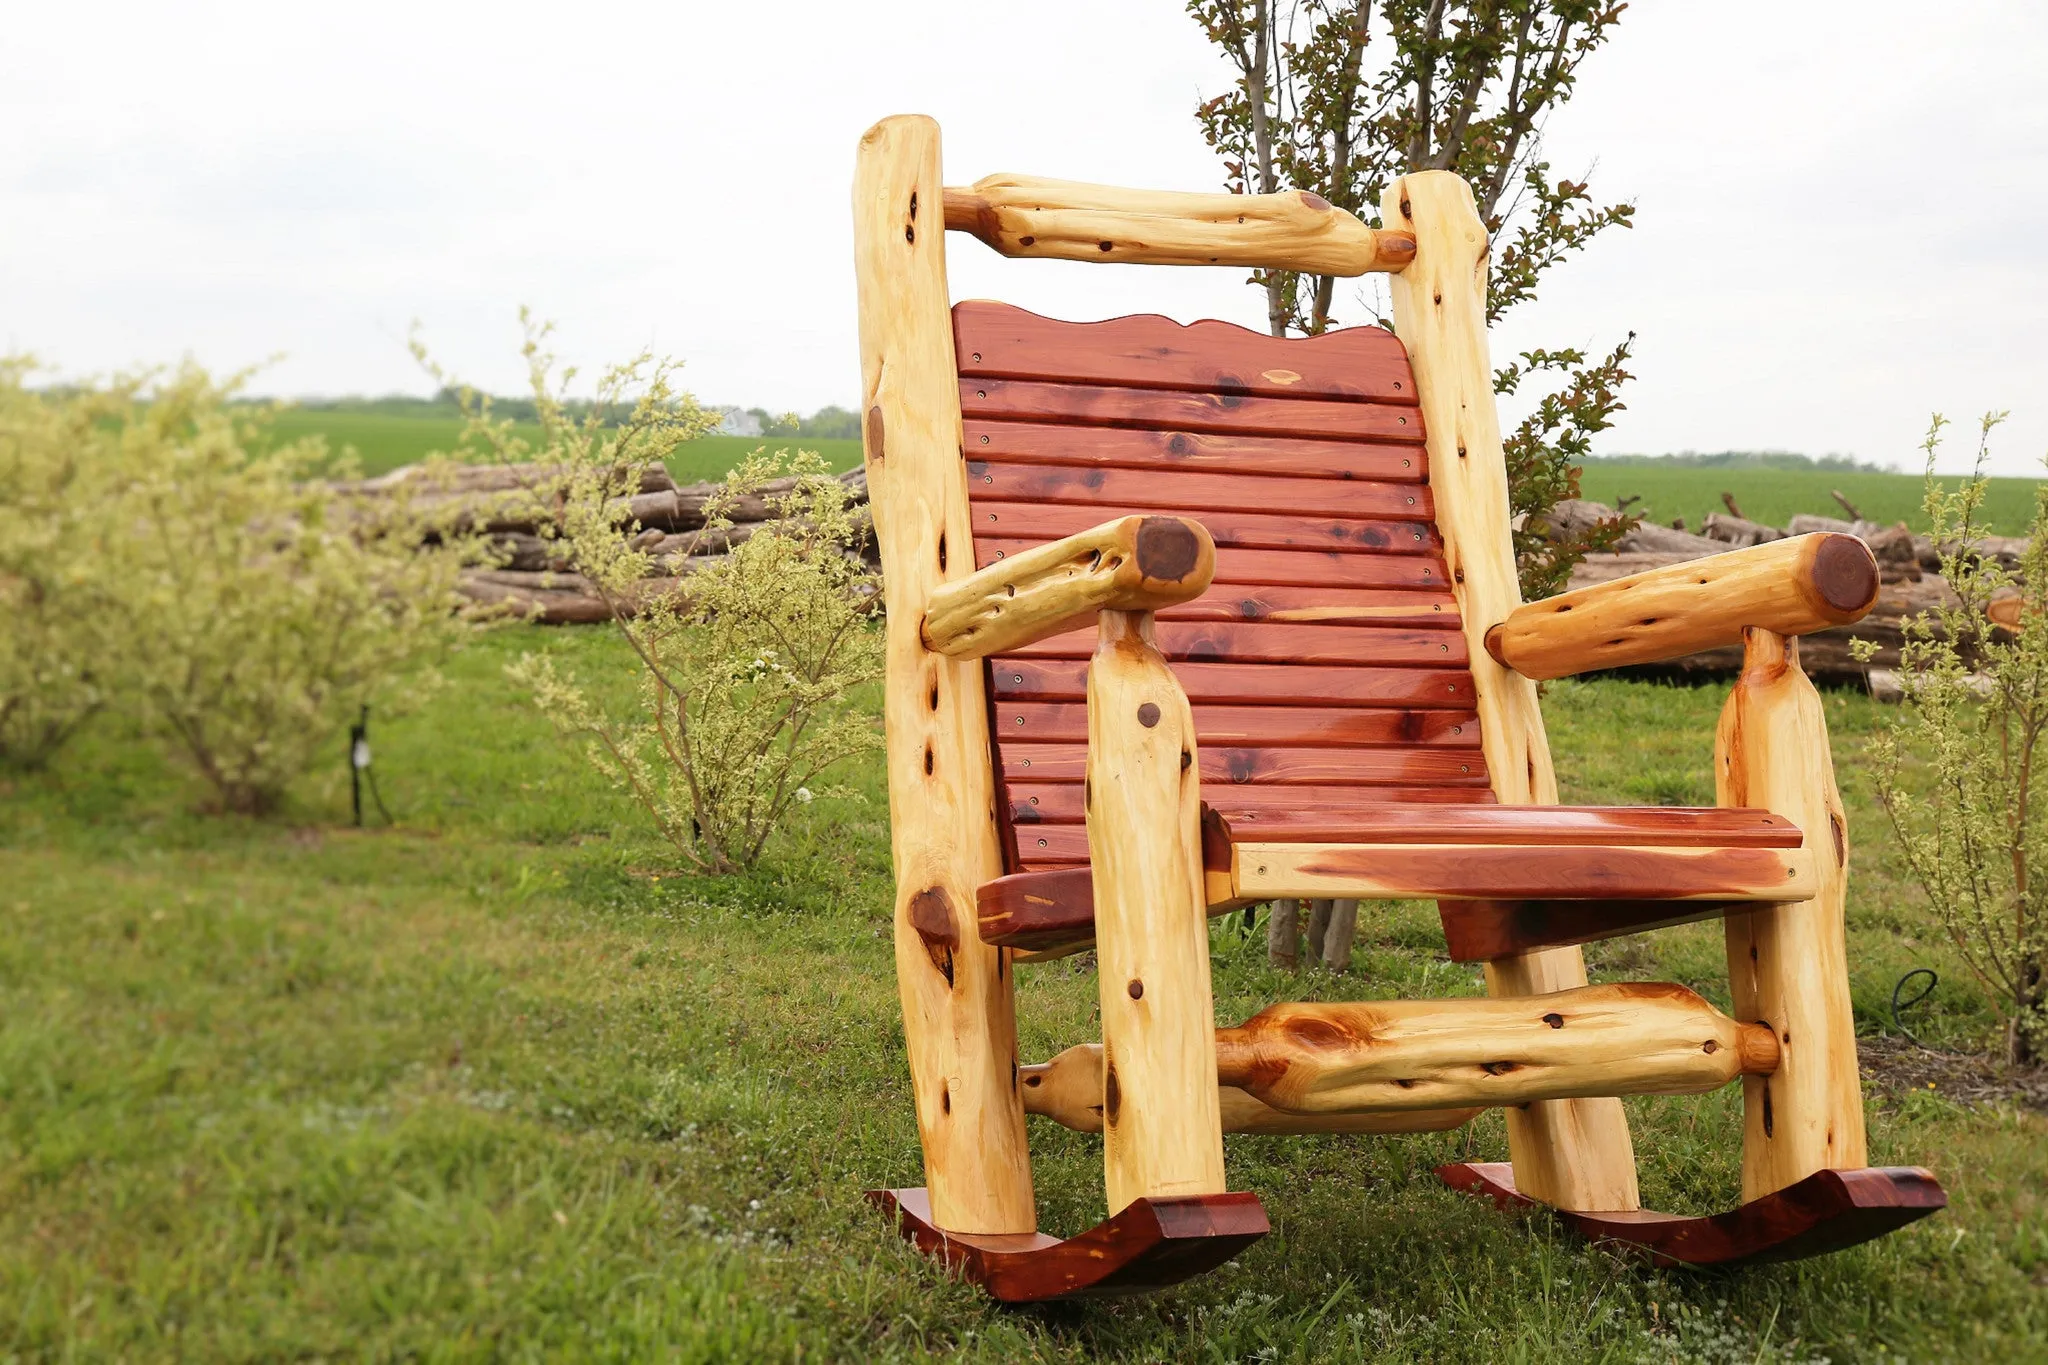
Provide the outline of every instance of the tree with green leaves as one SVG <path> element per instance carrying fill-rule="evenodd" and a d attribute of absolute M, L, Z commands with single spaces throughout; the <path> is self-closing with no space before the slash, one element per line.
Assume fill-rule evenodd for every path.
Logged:
<path fill-rule="evenodd" d="M 1238 73 L 1231 89 L 1201 104 L 1196 113 L 1205 138 L 1223 157 L 1233 193 L 1308 190 L 1376 225 L 1378 200 L 1385 185 L 1407 172 L 1445 168 L 1467 179 L 1494 240 L 1488 322 L 1533 299 L 1542 276 L 1608 228 L 1632 225 L 1632 203 L 1599 204 L 1585 180 L 1555 176 L 1542 148 L 1547 116 L 1571 97 L 1582 62 L 1610 38 L 1626 5 L 1586 0 L 1190 0 L 1189 12 Z M 1632 333 L 1599 359 L 1577 348 L 1528 350 L 1496 371 L 1497 393 L 1520 394 L 1535 375 L 1547 376 L 1550 388 L 1505 440 L 1518 561 L 1525 597 L 1556 593 L 1584 553 L 1613 545 L 1628 523 L 1619 517 L 1574 534 L 1551 528 L 1542 515 L 1560 501 L 1578 496 L 1579 469 L 1593 435 L 1612 424 L 1634 339 Z M 1265 294 L 1271 334 L 1319 334 L 1338 322 L 1337 277 L 1259 270 L 1251 279 Z M 1378 301 L 1360 293 L 1360 314 L 1386 324 Z"/>

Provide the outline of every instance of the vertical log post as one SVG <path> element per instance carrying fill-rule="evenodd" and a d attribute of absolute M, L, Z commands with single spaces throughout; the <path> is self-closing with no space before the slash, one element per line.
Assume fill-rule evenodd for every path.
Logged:
<path fill-rule="evenodd" d="M 1496 798 L 1506 804 L 1556 804 L 1555 780 L 1534 684 L 1495 661 L 1484 646 L 1485 632 L 1521 604 L 1513 552 L 1505 459 L 1497 416 L 1486 330 L 1488 240 L 1468 186 L 1451 172 L 1431 171 L 1407 175 L 1389 186 L 1380 203 L 1383 227 L 1414 231 L 1417 247 L 1413 263 L 1389 278 L 1397 334 L 1407 348 L 1420 399 L 1437 521 L 1471 659 L 1484 752 Z M 1506 1112 L 1516 1188 L 1535 1199 L 1575 1210 L 1631 1210 L 1640 1207 L 1632 1146 L 1621 1102 L 1613 1097 L 1541 1102 Z M 1487 963 L 1488 993 L 1497 996 L 1529 995 L 1582 986 L 1588 981 L 1580 948 L 1564 946 Z"/>
<path fill-rule="evenodd" d="M 982 664 L 949 659 L 924 648 L 919 627 L 934 587 L 974 571 L 945 262 L 939 129 L 929 118 L 904 116 L 883 120 L 860 141 L 853 201 L 863 376 L 865 459 L 886 585 L 886 725 L 893 861 L 896 873 L 895 956 L 932 1219 L 941 1229 L 980 1234 L 1033 1233 L 1035 1212 L 1017 1064 L 1013 991 L 1004 950 L 986 946 L 976 932 L 975 889 L 1001 873 Z"/>
<path fill-rule="evenodd" d="M 1814 858 L 1820 893 L 1810 901 L 1764 907 L 1728 916 L 1724 924 L 1735 1019 L 1768 1023 L 1777 1033 L 1781 1058 L 1774 1074 L 1744 1078 L 1745 1124 L 1742 1199 L 1762 1198 L 1824 1168 L 1861 1168 L 1867 1159 L 1845 941 L 1846 823 L 1834 777 L 1828 734 L 1821 699 L 1799 665 L 1797 641 L 1760 627 L 1744 630 L 1744 668 L 1719 719 L 1716 737 L 1717 804 L 1766 808 L 1797 823 Z"/>
<path fill-rule="evenodd" d="M 1221 1194 L 1225 1187 L 1206 905 L 1200 842 L 1200 792 L 1194 723 L 1188 701 L 1155 644 L 1150 612 L 1103 611 L 1087 687 L 1088 738 L 1086 817 L 1092 873 L 1101 1015 L 1105 1055 L 1103 1093 L 1105 1178 L 1109 1213 L 1113 1216 L 1137 1198 Z"/>

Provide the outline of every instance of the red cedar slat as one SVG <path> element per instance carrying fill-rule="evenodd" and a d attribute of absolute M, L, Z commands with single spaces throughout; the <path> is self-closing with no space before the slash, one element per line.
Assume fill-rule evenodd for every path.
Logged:
<path fill-rule="evenodd" d="M 1357 704 L 1471 710 L 1477 702 L 1469 670 L 1447 669 L 1192 663 L 1175 663 L 1174 675 L 1192 702 L 1316 706 Z M 1086 662 L 1005 657 L 990 661 L 994 694 L 998 702 L 1030 700 L 1058 701 L 1085 698 Z"/>
<path fill-rule="evenodd" d="M 1755 907 L 1750 902 L 1654 899 L 1613 901 L 1569 900 L 1445 900 L 1437 901 L 1449 956 L 1455 962 L 1486 961 L 1547 947 L 1568 946 L 1747 912 Z"/>
<path fill-rule="evenodd" d="M 1425 451 L 1418 446 L 1343 439 L 1287 438 L 1077 426 L 993 419 L 966 421 L 963 447 L 978 457 L 1038 465 L 1147 469 L 1166 476 L 1197 471 L 1246 472 L 1268 476 L 1352 479 L 1414 483 L 1426 478 Z"/>
<path fill-rule="evenodd" d="M 1450 850 L 1365 846 L 1328 848 L 1300 866 L 1302 874 L 1340 880 L 1348 876 L 1370 875 L 1378 886 L 1398 886 L 1412 895 L 1449 899 L 1573 899 L 1640 900 L 1670 898 L 1724 898 L 1748 888 L 1785 883 L 1788 865 L 1781 853 L 1772 849 L 1722 847 L 1683 857 L 1646 848 L 1602 848 L 1482 845 L 1461 845 Z"/>
<path fill-rule="evenodd" d="M 1460 631 L 1439 629 L 1412 630 L 1360 625 L 1247 622 L 1163 621 L 1154 626 L 1158 645 L 1172 663 L 1213 662 L 1259 662 L 1297 666 L 1324 664 L 1462 666 L 1470 662 L 1465 638 Z M 1038 641 L 1004 657 L 1087 659 L 1097 648 L 1097 631 L 1092 624 Z"/>
<path fill-rule="evenodd" d="M 959 390 L 963 419 L 1007 419 L 1104 427 L 1272 436 L 1341 438 L 1421 444 L 1425 438 L 1419 408 L 1392 405 L 1162 390 L 1092 384 L 961 378 Z M 981 437 L 968 445 L 969 455 L 978 452 Z"/>
<path fill-rule="evenodd" d="M 1433 527 L 1426 523 L 1332 518 L 1319 515 L 1291 515 L 1215 510 L 1199 518 L 1219 547 L 1340 551 L 1365 554 L 1440 555 L 1443 546 Z M 972 525 L 977 537 L 1054 540 L 1087 530 L 1116 517 L 1152 514 L 1158 507 L 1111 503 L 1082 505 L 975 500 L 972 505 Z"/>
<path fill-rule="evenodd" d="M 1206 804 L 1227 817 L 1242 819 L 1282 810 L 1316 811 L 1343 807 L 1358 800 L 1362 794 L 1359 788 L 1308 785 L 1238 787 L 1213 782 L 1202 789 Z M 1082 787 L 1078 784 L 1010 780 L 1004 784 L 1011 817 L 1020 826 L 1039 823 L 1078 823 L 1084 819 Z M 1434 806 L 1488 804 L 1495 799 L 1487 787 L 1374 787 L 1369 794 L 1374 801 L 1424 803 Z"/>
<path fill-rule="evenodd" d="M 1214 745 L 1200 747 L 1197 754 L 1204 791 L 1267 783 L 1349 786 L 1435 784 L 1474 787 L 1486 785 L 1486 768 L 1481 754 L 1470 750 L 1415 747 L 1406 749 L 1342 749 L 1295 747 L 1242 747 Z M 1080 782 L 1085 774 L 1087 745 L 1071 743 L 1036 744 L 1009 740 L 1000 744 L 1000 768 L 1007 781 Z"/>
<path fill-rule="evenodd" d="M 1343 329 L 1309 339 L 1277 339 L 1226 322 L 1207 320 L 1185 325 L 1159 315 L 1135 315 L 1094 323 L 1074 323 L 1045 318 L 1013 306 L 987 300 L 968 300 L 954 306 L 953 318 L 960 374 L 1055 379 L 1081 374 L 1098 381 L 1145 386 L 1403 403 L 1416 402 L 1414 383 L 1404 348 L 1389 332 L 1375 326 Z"/>
<path fill-rule="evenodd" d="M 1342 589 L 1321 586 L 1217 585 L 1196 601 L 1166 608 L 1156 614 L 1165 621 L 1263 621 L 1302 624 L 1344 624 L 1455 630 L 1461 625 L 1454 600 L 1449 593 L 1384 589 Z"/>
<path fill-rule="evenodd" d="M 1153 471 L 1018 464 L 976 459 L 968 464 L 968 482 L 971 496 L 1006 501 L 1087 504 L 1122 503 L 1197 514 L 1198 520 L 1213 512 L 1266 512 L 1299 518 L 1306 510 L 1319 517 L 1433 521 L 1433 502 L 1427 485 L 1336 479 L 1271 478 L 1252 473 Z"/>
<path fill-rule="evenodd" d="M 1404 747 L 1417 746 L 1477 748 L 1480 742 L 1477 716 L 1469 711 L 1417 710 L 1203 705 L 1193 708 L 1198 743 L 1241 746 L 1257 744 L 1303 747 Z M 994 713 L 998 741 L 1087 742 L 1087 710 L 1085 702 L 998 704 Z"/>
<path fill-rule="evenodd" d="M 1223 548 L 1217 550 L 1217 571 L 1213 581 L 1219 585 L 1317 586 L 1394 589 L 1447 592 L 1448 574 L 1440 554 L 1366 555 L 1322 550 L 1276 550 Z M 978 536 L 974 543 L 977 569 L 1059 537 L 1048 535 L 1024 537 Z"/>
<path fill-rule="evenodd" d="M 1419 810 L 1392 804 L 1362 802 L 1333 805 L 1321 811 L 1271 810 L 1220 816 L 1232 842 L 1423 843 L 1567 846 L 1589 845 L 1685 847 L 1796 848 L 1802 844 L 1802 832 L 1787 819 L 1759 809 L 1729 808 L 1515 806 L 1495 805 L 1448 811 Z"/>

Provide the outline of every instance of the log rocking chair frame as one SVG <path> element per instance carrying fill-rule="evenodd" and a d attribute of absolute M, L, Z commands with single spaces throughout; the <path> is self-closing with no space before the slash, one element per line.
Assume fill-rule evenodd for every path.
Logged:
<path fill-rule="evenodd" d="M 1507 1204 L 1542 1202 L 1587 1236 L 1635 1246 L 1664 1263 L 1714 1264 L 1801 1257 L 1861 1242 L 1944 1207 L 1943 1191 L 1925 1169 L 1868 1168 L 1843 933 L 1848 843 L 1819 696 L 1799 667 L 1796 636 L 1861 617 L 1879 587 L 1870 552 L 1852 537 L 1809 535 L 1522 603 L 1484 322 L 1488 239 L 1466 184 L 1447 172 L 1412 173 L 1388 187 L 1377 230 L 1312 195 L 1162 194 L 1008 176 L 945 189 L 935 122 L 901 115 L 862 137 L 854 190 L 866 466 L 887 591 L 886 718 L 899 986 L 926 1186 L 873 1193 L 917 1245 L 1007 1302 L 1160 1288 L 1220 1264 L 1269 1230 L 1258 1197 L 1226 1190 L 1223 1133 L 1450 1129 L 1490 1106 L 1505 1107 L 1511 1162 L 1443 1166 L 1445 1182 Z M 945 230 L 968 232 L 1007 256 L 1389 274 L 1395 325 L 1292 340 L 1150 317 L 1071 325 L 948 295 Z M 1274 1005 L 1236 1029 L 1214 1027 L 1207 916 L 1275 897 L 1436 898 L 1453 959 L 1484 962 L 1489 999 Z M 1535 682 L 1740 643 L 1746 659 L 1715 734 L 1717 807 L 1693 810 L 1560 807 Z M 1740 1205 L 1712 1218 L 1643 1211 L 1622 1095 L 1703 1092 L 1740 1078 L 1746 1112 Z M 1580 943 L 1710 917 L 1725 919 L 1733 1018 L 1677 984 L 1589 985 Z M 1019 1060 L 1012 977 L 1018 964 L 1094 946 L 1103 1037 L 1034 1066 Z M 1109 1219 L 1064 1241 L 1037 1230 L 1026 1113 L 1102 1134 Z"/>

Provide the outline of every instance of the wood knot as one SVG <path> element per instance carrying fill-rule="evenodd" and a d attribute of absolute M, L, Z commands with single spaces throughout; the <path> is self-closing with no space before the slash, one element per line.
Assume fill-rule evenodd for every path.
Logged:
<path fill-rule="evenodd" d="M 1144 985 L 1140 979 L 1134 978 L 1128 982 L 1127 993 L 1131 999 L 1138 1000 L 1142 998 L 1144 993 Z"/>
<path fill-rule="evenodd" d="M 1120 1106 L 1120 1086 L 1113 1062 L 1105 1069 L 1103 1113 L 1106 1123 L 1113 1125 L 1118 1121 Z"/>
<path fill-rule="evenodd" d="M 1308 207 L 1320 211 L 1328 211 L 1331 207 L 1330 201 L 1312 192 L 1304 191 L 1300 195 L 1301 202 Z"/>
<path fill-rule="evenodd" d="M 933 965 L 942 972 L 950 988 L 954 981 L 954 954 L 960 941 L 955 918 L 950 901 L 943 889 L 935 887 L 916 892 L 907 905 L 906 917 L 911 927 L 918 935 Z"/>
<path fill-rule="evenodd" d="M 1542 1015 L 1542 1021 L 1552 1029 L 1562 1029 L 1565 1020 L 1561 1014 L 1553 1012 Z"/>
<path fill-rule="evenodd" d="M 1145 702 L 1138 708 L 1137 717 L 1141 725 L 1147 728 L 1155 728 L 1160 719 L 1161 713 L 1159 706 L 1152 702 Z"/>

